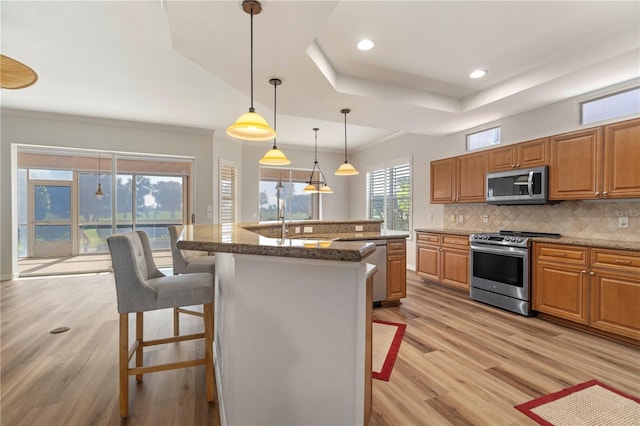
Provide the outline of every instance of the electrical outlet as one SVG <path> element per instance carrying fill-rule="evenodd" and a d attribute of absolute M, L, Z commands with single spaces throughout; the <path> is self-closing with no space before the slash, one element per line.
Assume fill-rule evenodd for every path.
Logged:
<path fill-rule="evenodd" d="M 462 223 L 463 221 L 464 223 L 464 217 L 463 215 L 459 215 L 458 218 L 458 222 Z"/>
<path fill-rule="evenodd" d="M 355 232 L 362 232 L 363 230 L 363 225 L 355 225 Z"/>
<path fill-rule="evenodd" d="M 429 222 L 432 222 L 433 220 L 433 214 L 428 214 L 428 216 L 427 217 Z"/>
<path fill-rule="evenodd" d="M 488 223 L 488 215 L 483 215 L 483 223 Z"/>
<path fill-rule="evenodd" d="M 304 226 L 303 232 L 306 233 L 312 233 L 313 231 L 313 227 L 309 226 Z"/>
<path fill-rule="evenodd" d="M 295 233 L 298 234 L 299 234 L 301 229 L 300 226 L 296 226 L 295 229 Z"/>
<path fill-rule="evenodd" d="M 619 217 L 619 228 L 628 228 L 628 217 Z"/>
<path fill-rule="evenodd" d="M 450 222 L 455 222 L 456 218 L 455 215 L 451 215 L 450 218 Z"/>

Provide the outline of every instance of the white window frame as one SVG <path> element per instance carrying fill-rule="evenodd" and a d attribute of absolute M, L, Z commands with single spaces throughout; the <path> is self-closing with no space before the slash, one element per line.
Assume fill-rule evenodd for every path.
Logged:
<path fill-rule="evenodd" d="M 384 221 L 381 228 L 385 230 L 395 230 L 388 228 L 387 219 L 389 206 L 388 201 L 389 194 L 388 190 L 390 170 L 405 165 L 409 165 L 409 211 L 408 230 L 405 231 L 412 235 L 413 225 L 413 155 L 409 155 L 380 163 L 365 168 L 365 213 L 365 217 L 370 218 L 369 203 L 369 192 L 370 188 L 366 185 L 366 182 L 370 173 L 384 171 L 384 190 L 383 215 Z"/>
<path fill-rule="evenodd" d="M 501 126 L 496 126 L 467 134 L 465 138 L 466 142 L 466 151 L 475 151 L 481 149 L 493 147 L 501 143 Z M 496 129 L 498 138 L 488 142 L 485 141 L 480 143 L 478 146 L 471 147 L 472 142 L 471 139 L 475 136 L 480 136 L 478 135 L 488 134 L 495 131 Z"/>
<path fill-rule="evenodd" d="M 622 114 L 602 117 L 586 122 L 585 119 L 585 115 L 584 111 L 585 105 L 617 97 L 633 91 L 638 91 L 638 95 L 640 96 L 640 86 L 635 86 L 598 96 L 583 100 L 579 102 L 579 121 L 580 125 L 589 126 L 595 123 L 615 121 L 623 119 L 627 117 L 637 116 L 640 112 L 640 109 L 634 111 L 626 112 Z"/>

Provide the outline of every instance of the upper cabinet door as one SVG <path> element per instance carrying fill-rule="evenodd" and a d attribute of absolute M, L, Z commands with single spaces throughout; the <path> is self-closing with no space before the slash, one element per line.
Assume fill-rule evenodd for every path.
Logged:
<path fill-rule="evenodd" d="M 548 165 L 549 159 L 549 138 L 543 138 L 517 144 L 515 147 L 517 151 L 517 159 L 516 168 L 527 168 Z"/>
<path fill-rule="evenodd" d="M 600 198 L 602 191 L 601 187 L 602 165 L 602 128 L 600 127 L 554 136 L 550 138 L 549 198 L 553 200 L 592 199 Z"/>
<path fill-rule="evenodd" d="M 493 172 L 548 165 L 549 157 L 548 150 L 549 138 L 542 138 L 501 148 L 492 149 L 488 151 L 489 155 L 489 171 Z"/>
<path fill-rule="evenodd" d="M 640 118 L 610 125 L 604 126 L 604 166 L 602 198 L 633 198 L 640 197 Z"/>
<path fill-rule="evenodd" d="M 486 202 L 486 177 L 488 166 L 488 156 L 486 152 L 479 153 L 471 154 L 457 157 L 457 197 L 456 201 L 462 203 L 467 202 L 471 203 L 476 202 Z"/>
<path fill-rule="evenodd" d="M 501 148 L 497 148 L 489 150 L 489 171 L 493 172 L 509 170 L 513 169 L 517 163 L 517 152 L 514 146 L 508 146 Z"/>
<path fill-rule="evenodd" d="M 431 161 L 430 174 L 431 202 L 433 204 L 438 204 L 451 203 L 455 202 L 456 194 L 456 158 L 450 158 L 442 160 Z"/>

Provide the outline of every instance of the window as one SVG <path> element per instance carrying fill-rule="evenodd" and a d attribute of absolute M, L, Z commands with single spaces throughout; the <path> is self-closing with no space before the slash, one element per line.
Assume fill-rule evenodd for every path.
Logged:
<path fill-rule="evenodd" d="M 581 113 L 581 124 L 587 124 L 610 119 L 622 117 L 627 115 L 640 113 L 640 88 L 636 88 L 620 92 L 596 99 L 580 103 Z"/>
<path fill-rule="evenodd" d="M 237 167 L 231 164 L 221 164 L 220 168 L 219 191 L 219 220 L 221 224 L 231 224 L 237 222 L 237 191 L 238 171 Z"/>
<path fill-rule="evenodd" d="M 374 170 L 368 171 L 366 175 L 366 190 L 367 218 L 372 219 L 384 220 L 383 227 L 388 230 L 410 231 L 411 227 L 411 158 L 405 158 L 398 161 L 398 165 L 387 166 Z"/>
<path fill-rule="evenodd" d="M 169 249 L 168 225 L 184 223 L 187 212 L 188 186 L 193 160 L 187 158 L 181 159 L 139 154 L 133 155 L 89 151 L 31 147 L 26 146 L 18 148 L 18 257 L 49 256 L 65 256 L 94 253 L 108 253 L 106 239 L 114 233 L 128 232 L 135 229 L 147 232 L 153 249 Z M 104 193 L 103 198 L 99 200 L 94 196 L 99 182 Z M 113 165 L 116 169 L 115 182 L 112 178 Z"/>
<path fill-rule="evenodd" d="M 311 170 L 297 170 L 260 167 L 259 174 L 260 178 L 259 187 L 259 203 L 260 221 L 273 221 L 278 220 L 278 207 L 284 201 L 285 211 L 285 219 L 290 220 L 312 220 L 319 219 L 319 194 L 304 194 L 303 190 L 309 181 Z"/>
<path fill-rule="evenodd" d="M 495 145 L 500 144 L 500 127 L 493 128 L 481 131 L 466 135 L 466 139 L 467 151 L 488 147 Z"/>

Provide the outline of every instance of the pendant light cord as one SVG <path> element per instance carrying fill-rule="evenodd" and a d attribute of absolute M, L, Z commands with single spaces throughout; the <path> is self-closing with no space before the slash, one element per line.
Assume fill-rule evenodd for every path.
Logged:
<path fill-rule="evenodd" d="M 251 5 L 250 20 L 250 74 L 251 82 L 250 86 L 251 92 L 251 105 L 249 111 L 251 112 L 255 112 L 253 100 L 253 14 L 254 16 L 253 9 L 253 4 Z"/>
<path fill-rule="evenodd" d="M 345 137 L 344 135 L 345 143 L 345 163 L 348 163 L 347 156 L 347 122 L 346 124 L 347 116 L 347 112 L 343 110 L 344 112 L 344 120 L 345 126 L 344 131 Z"/>
<path fill-rule="evenodd" d="M 273 85 L 274 85 L 274 121 L 273 128 L 275 132 L 277 128 L 277 122 L 276 124 L 277 116 L 276 112 L 277 104 L 277 87 L 278 83 L 276 80 Z M 274 135 L 273 148 L 273 149 L 277 149 L 276 138 Z"/>

